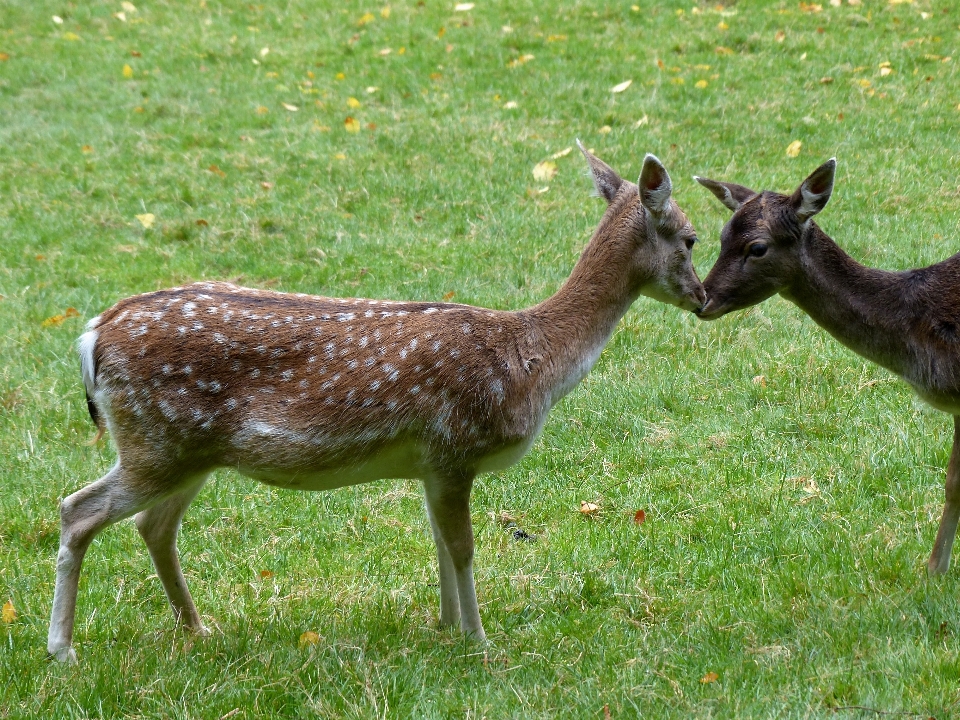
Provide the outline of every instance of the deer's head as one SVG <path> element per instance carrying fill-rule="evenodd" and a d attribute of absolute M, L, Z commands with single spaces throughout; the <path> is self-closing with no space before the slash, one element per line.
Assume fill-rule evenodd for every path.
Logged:
<path fill-rule="evenodd" d="M 672 197 L 672 184 L 666 169 L 654 155 L 647 153 L 637 184 L 624 180 L 609 166 L 586 150 L 578 140 L 578 145 L 587 161 L 597 194 L 608 202 L 608 209 L 594 238 L 605 242 L 626 243 L 629 249 L 628 274 L 635 293 L 689 310 L 697 310 L 705 303 L 706 296 L 692 263 L 692 250 L 697 238 L 694 228 Z"/>
<path fill-rule="evenodd" d="M 771 296 L 788 289 L 800 267 L 802 246 L 813 217 L 825 207 L 832 193 L 836 164 L 836 159 L 830 159 L 803 181 L 793 194 L 789 196 L 767 191 L 759 193 L 739 185 L 695 177 L 698 182 L 712 192 L 734 214 L 722 229 L 720 254 L 704 283 L 708 300 L 698 314 L 701 319 L 715 319 L 727 313 L 757 304 Z"/>

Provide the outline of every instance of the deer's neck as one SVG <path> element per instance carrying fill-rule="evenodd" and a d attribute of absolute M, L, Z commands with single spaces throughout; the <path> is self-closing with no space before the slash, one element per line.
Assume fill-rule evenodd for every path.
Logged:
<path fill-rule="evenodd" d="M 908 333 L 904 327 L 905 318 L 898 308 L 904 302 L 900 287 L 903 281 L 900 274 L 866 267 L 856 262 L 814 225 L 802 242 L 800 276 L 782 295 L 796 304 L 818 324 L 850 349 L 901 376 L 907 375 L 909 362 Z"/>
<path fill-rule="evenodd" d="M 632 263 L 630 244 L 595 237 L 584 251 L 569 278 L 554 295 L 525 313 L 534 326 L 539 337 L 537 351 L 542 383 L 551 397 L 551 405 L 568 393 L 593 367 L 622 317 L 636 298 L 638 283 L 632 282 L 627 269 Z"/>

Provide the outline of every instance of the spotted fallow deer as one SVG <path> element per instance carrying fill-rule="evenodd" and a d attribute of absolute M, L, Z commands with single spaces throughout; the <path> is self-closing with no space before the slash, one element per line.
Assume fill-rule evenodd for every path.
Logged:
<path fill-rule="evenodd" d="M 777 293 L 795 304 L 845 346 L 905 379 L 925 402 L 954 416 L 954 441 L 946 477 L 944 510 L 928 566 L 930 575 L 947 572 L 960 514 L 960 253 L 926 268 L 892 272 L 864 267 L 851 258 L 811 220 L 825 207 L 833 191 L 836 162 L 833 158 L 819 167 L 789 196 L 767 191 L 759 193 L 735 184 L 695 178 L 734 213 L 721 232 L 721 254 L 704 282 L 709 301 L 697 314 L 708 321 L 733 311 L 752 306 Z"/>
<path fill-rule="evenodd" d="M 176 539 L 182 516 L 213 468 L 228 467 L 273 486 L 303 490 L 324 490 L 387 478 L 421 478 L 439 562 L 441 624 L 484 639 L 472 571 L 474 548 L 469 502 L 475 475 L 512 466 L 528 451 L 544 424 L 548 411 L 589 372 L 627 309 L 641 294 L 694 311 L 706 298 L 691 261 L 695 231 L 671 196 L 671 180 L 656 156 L 646 155 L 638 185 L 624 180 L 581 146 L 597 191 L 609 206 L 571 275 L 555 295 L 532 308 L 512 313 L 449 303 L 337 299 L 243 288 L 221 282 L 203 282 L 126 298 L 90 322 L 78 345 L 89 410 L 100 431 L 107 429 L 117 449 L 118 463 L 102 478 L 62 500 L 61 538 L 47 651 L 62 661 L 76 662 L 71 642 L 81 561 L 93 537 L 106 526 L 133 514 L 178 622 L 197 633 L 206 633 L 180 568 Z"/>

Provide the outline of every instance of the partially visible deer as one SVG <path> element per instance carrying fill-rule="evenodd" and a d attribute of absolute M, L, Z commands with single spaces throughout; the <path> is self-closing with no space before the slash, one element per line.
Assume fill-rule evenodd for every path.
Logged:
<path fill-rule="evenodd" d="M 697 314 L 707 321 L 736 310 L 752 306 L 777 293 L 794 303 L 844 345 L 905 379 L 928 404 L 954 416 L 954 443 L 946 475 L 944 511 L 927 569 L 931 575 L 947 572 L 960 514 L 960 253 L 927 268 L 892 272 L 864 267 L 848 256 L 811 219 L 825 207 L 833 190 L 836 162 L 833 158 L 819 167 L 789 196 L 767 191 L 759 193 L 735 184 L 695 178 L 734 213 L 721 232 L 721 254 L 704 282 L 709 301 Z"/>
<path fill-rule="evenodd" d="M 108 430 L 117 449 L 118 463 L 102 478 L 62 500 L 61 538 L 47 651 L 61 661 L 77 661 L 71 644 L 81 560 L 95 535 L 105 527 L 133 514 L 178 622 L 197 633 L 206 633 L 180 568 L 176 540 L 183 514 L 213 469 L 224 466 L 271 485 L 302 490 L 323 490 L 387 478 L 421 478 L 438 558 L 440 583 L 440 622 L 483 640 L 472 569 L 474 546 L 469 501 L 475 475 L 512 466 L 527 452 L 544 425 L 548 411 L 590 371 L 628 307 L 642 294 L 695 311 L 706 298 L 691 262 L 695 231 L 671 196 L 671 180 L 656 156 L 646 155 L 638 185 L 624 180 L 581 146 L 597 191 L 609 207 L 569 278 L 554 296 L 525 311 L 506 312 L 448 303 L 339 299 L 247 289 L 220 282 L 205 282 L 126 298 L 90 322 L 78 343 L 89 410 L 100 431 Z"/>

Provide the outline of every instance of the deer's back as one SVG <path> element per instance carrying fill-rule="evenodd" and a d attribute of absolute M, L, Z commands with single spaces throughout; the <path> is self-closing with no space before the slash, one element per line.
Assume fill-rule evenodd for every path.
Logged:
<path fill-rule="evenodd" d="M 201 283 L 127 298 L 92 322 L 95 381 L 93 400 L 106 419 L 123 460 L 147 466 L 182 455 L 192 466 L 233 466 L 262 479 L 300 473 L 322 473 L 354 464 L 362 457 L 378 459 L 382 466 L 368 471 L 383 477 L 417 475 L 423 464 L 481 462 L 506 447 L 530 444 L 547 412 L 519 355 L 526 328 L 519 314 L 441 303 L 402 303 L 353 299 L 337 299 L 245 289 L 224 283 Z"/>

